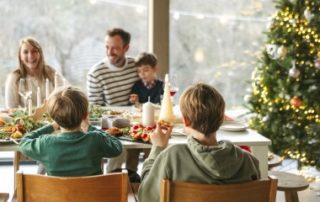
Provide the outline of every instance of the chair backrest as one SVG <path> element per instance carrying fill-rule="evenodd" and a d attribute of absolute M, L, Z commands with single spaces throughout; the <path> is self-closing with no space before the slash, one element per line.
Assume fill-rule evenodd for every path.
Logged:
<path fill-rule="evenodd" d="M 207 202 L 211 201 L 224 202 L 275 202 L 277 189 L 277 179 L 270 177 L 268 179 L 264 179 L 241 183 L 216 185 L 218 184 L 203 184 L 184 182 L 176 182 L 165 179 L 162 180 L 161 185 L 160 202 Z"/>
<path fill-rule="evenodd" d="M 17 172 L 16 176 L 17 182 L 17 201 L 20 202 L 74 202 L 86 202 L 91 201 L 100 202 L 104 201 L 113 202 L 126 202 L 128 195 L 128 177 L 127 173 L 114 173 L 103 175 L 79 177 L 56 177 L 40 175 L 24 174 L 21 172 Z"/>

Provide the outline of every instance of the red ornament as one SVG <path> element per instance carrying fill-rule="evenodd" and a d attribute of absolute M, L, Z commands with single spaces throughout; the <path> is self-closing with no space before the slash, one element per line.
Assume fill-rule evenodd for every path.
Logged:
<path fill-rule="evenodd" d="M 295 107 L 293 108 L 298 108 L 303 104 L 301 99 L 297 96 L 294 96 L 290 101 L 291 106 Z"/>

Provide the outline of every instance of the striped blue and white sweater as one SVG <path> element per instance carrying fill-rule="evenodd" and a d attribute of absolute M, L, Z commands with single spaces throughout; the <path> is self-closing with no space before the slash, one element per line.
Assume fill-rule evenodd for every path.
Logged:
<path fill-rule="evenodd" d="M 103 106 L 113 105 L 118 106 L 124 106 L 129 104 L 129 98 L 133 84 L 138 80 L 137 68 L 135 64 L 134 59 L 127 57 L 125 64 L 121 67 L 117 67 L 109 63 L 108 59 L 104 59 L 92 67 L 89 71 L 87 77 L 87 90 L 90 104 L 95 104 Z"/>

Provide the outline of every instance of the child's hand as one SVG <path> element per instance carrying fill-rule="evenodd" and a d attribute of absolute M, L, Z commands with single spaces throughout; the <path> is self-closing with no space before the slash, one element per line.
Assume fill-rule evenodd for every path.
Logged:
<path fill-rule="evenodd" d="M 150 136 L 152 144 L 156 146 L 162 147 L 166 147 L 168 144 L 169 139 L 172 131 L 172 126 L 165 126 L 158 123 L 157 123 L 155 131 Z"/>
<path fill-rule="evenodd" d="M 139 102 L 139 98 L 137 94 L 131 94 L 129 99 L 130 103 L 134 104 L 138 102 Z"/>

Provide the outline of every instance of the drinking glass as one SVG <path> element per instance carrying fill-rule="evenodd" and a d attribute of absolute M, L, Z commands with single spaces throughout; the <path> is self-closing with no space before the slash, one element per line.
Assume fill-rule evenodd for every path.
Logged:
<path fill-rule="evenodd" d="M 28 97 L 30 97 L 32 93 L 32 91 L 28 90 L 26 86 L 27 86 L 26 84 L 27 80 L 23 78 L 21 78 L 20 80 L 19 78 L 19 82 L 18 91 L 19 95 L 23 98 L 25 107 L 27 107 L 27 101 Z"/>
<path fill-rule="evenodd" d="M 170 95 L 172 99 L 173 104 L 174 102 L 174 98 L 176 94 L 179 90 L 179 87 L 177 85 L 177 77 L 173 75 L 170 75 L 169 77 L 170 91 Z"/>
<path fill-rule="evenodd" d="M 91 125 L 99 129 L 103 128 L 102 127 L 102 118 L 89 118 L 89 121 L 90 125 Z"/>

